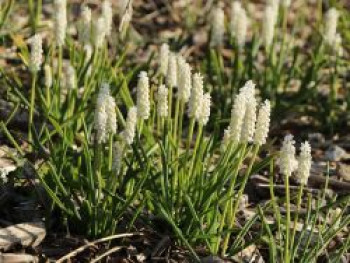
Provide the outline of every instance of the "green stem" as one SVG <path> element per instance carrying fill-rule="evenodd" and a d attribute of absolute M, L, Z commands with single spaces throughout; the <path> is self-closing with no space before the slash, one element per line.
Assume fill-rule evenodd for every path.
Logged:
<path fill-rule="evenodd" d="M 36 82 L 37 74 L 35 71 L 32 76 L 31 92 L 31 96 L 29 112 L 28 131 L 28 139 L 29 145 L 30 143 L 29 149 L 32 149 L 32 147 L 31 147 L 33 142 L 32 137 L 32 128 L 34 128 L 33 125 L 33 118 L 35 105 L 35 101 L 36 91 L 35 93 L 36 87 Z"/>
<path fill-rule="evenodd" d="M 296 231 L 296 230 L 299 214 L 301 204 L 301 200 L 304 186 L 303 182 L 300 186 L 297 199 L 297 211 L 294 219 L 293 230 L 291 238 L 291 244 L 290 248 L 292 252 L 293 250 L 294 242 Z"/>
<path fill-rule="evenodd" d="M 290 198 L 289 181 L 289 177 L 287 174 L 285 177 L 285 182 L 286 200 L 286 234 L 284 252 L 284 261 L 282 262 L 288 263 L 290 262 L 289 249 L 289 245 L 290 227 Z"/>
<path fill-rule="evenodd" d="M 257 155 L 260 148 L 259 145 L 254 145 L 253 154 L 252 158 L 251 158 L 249 166 L 245 173 L 243 181 L 240 186 L 237 196 L 234 198 L 236 199 L 233 210 L 231 215 L 229 215 L 229 229 L 230 229 L 234 226 L 235 222 L 235 218 L 238 208 L 239 204 L 249 177 L 250 174 Z M 224 240 L 223 246 L 222 253 L 225 253 L 227 249 L 229 240 L 231 235 L 230 231 L 226 236 Z M 229 199 L 232 200 L 232 199 L 233 198 Z"/>

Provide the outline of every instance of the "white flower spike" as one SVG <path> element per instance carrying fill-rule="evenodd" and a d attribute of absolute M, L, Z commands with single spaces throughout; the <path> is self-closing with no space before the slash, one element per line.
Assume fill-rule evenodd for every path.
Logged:
<path fill-rule="evenodd" d="M 43 59 L 42 38 L 39 34 L 35 34 L 30 40 L 31 50 L 30 59 L 30 63 L 29 67 L 32 72 L 37 72 L 40 70 L 42 63 Z"/>
<path fill-rule="evenodd" d="M 267 99 L 260 107 L 257 119 L 256 128 L 254 139 L 255 144 L 260 146 L 266 143 L 266 142 L 268 135 L 270 123 L 270 116 L 271 108 L 270 103 Z"/>
<path fill-rule="evenodd" d="M 63 46 L 65 42 L 66 33 L 67 25 L 67 19 L 66 0 L 54 0 L 54 21 L 55 37 L 56 45 L 59 47 Z"/>
<path fill-rule="evenodd" d="M 125 125 L 125 129 L 124 130 L 121 134 L 121 138 L 122 137 L 124 142 L 128 145 L 130 145 L 133 143 L 135 135 L 136 130 L 137 118 L 137 108 L 134 106 L 129 109 Z"/>
<path fill-rule="evenodd" d="M 312 160 L 311 153 L 311 149 L 310 145 L 307 141 L 303 143 L 302 142 L 300 150 L 301 148 L 300 154 L 298 159 L 298 163 L 297 176 L 299 180 L 301 183 L 302 184 L 306 185 L 309 177 L 310 176 L 311 164 Z"/>
<path fill-rule="evenodd" d="M 278 161 L 281 173 L 286 176 L 290 177 L 293 172 L 297 169 L 298 165 L 298 163 L 295 157 L 295 145 L 294 147 L 295 141 L 293 140 L 293 136 L 289 134 L 289 135 L 285 136 L 280 153 L 280 157 Z"/>
<path fill-rule="evenodd" d="M 142 71 L 139 75 L 139 78 L 137 86 L 137 110 L 138 118 L 144 120 L 148 119 L 150 115 L 150 101 L 149 80 L 146 72 Z"/>

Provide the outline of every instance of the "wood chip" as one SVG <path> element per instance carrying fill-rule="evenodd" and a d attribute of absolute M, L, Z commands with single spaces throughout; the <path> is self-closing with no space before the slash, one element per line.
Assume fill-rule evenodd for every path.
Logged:
<path fill-rule="evenodd" d="M 22 254 L 4 253 L 5 254 L 0 253 L 0 262 L 3 263 L 34 263 L 39 262 L 39 261 L 38 257 L 26 254 Z"/>
<path fill-rule="evenodd" d="M 16 245 L 20 245 L 24 247 L 29 247 L 27 246 L 35 247 L 42 242 L 46 235 L 46 231 L 43 222 L 34 222 L 32 223 L 23 223 L 14 225 L 4 228 L 0 229 L 0 250 L 6 251 L 10 249 Z"/>

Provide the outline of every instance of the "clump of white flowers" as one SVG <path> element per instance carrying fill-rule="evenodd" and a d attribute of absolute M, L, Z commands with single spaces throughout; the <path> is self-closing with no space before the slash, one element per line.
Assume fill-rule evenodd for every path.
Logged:
<path fill-rule="evenodd" d="M 160 65 L 159 68 L 160 73 L 164 76 L 166 76 L 168 70 L 169 56 L 169 45 L 165 43 L 164 42 L 161 46 L 160 50 L 159 65 Z"/>
<path fill-rule="evenodd" d="M 91 10 L 87 5 L 83 5 L 81 12 L 81 20 L 79 26 L 79 38 L 80 42 L 84 45 L 88 44 L 91 40 Z"/>
<path fill-rule="evenodd" d="M 192 82 L 191 75 L 191 67 L 185 60 L 182 56 L 178 56 L 177 65 L 177 69 L 178 93 L 178 97 L 181 101 L 186 102 L 190 99 L 192 85 L 191 80 Z"/>
<path fill-rule="evenodd" d="M 137 86 L 137 114 L 139 119 L 145 120 L 149 118 L 150 114 L 150 101 L 149 80 L 146 72 L 144 71 L 143 71 L 139 73 L 139 78 Z"/>
<path fill-rule="evenodd" d="M 102 15 L 105 21 L 105 27 L 106 35 L 109 36 L 111 35 L 113 22 L 113 13 L 112 6 L 110 0 L 104 0 L 101 7 Z"/>
<path fill-rule="evenodd" d="M 213 9 L 213 12 L 211 16 L 211 31 L 210 46 L 213 47 L 217 47 L 222 46 L 223 42 L 224 32 L 225 28 L 224 21 L 224 12 L 222 8 L 218 6 Z"/>
<path fill-rule="evenodd" d="M 325 17 L 325 22 L 324 39 L 326 43 L 330 46 L 333 46 L 335 43 L 337 35 L 337 29 L 338 11 L 334 8 L 332 8 L 328 10 Z"/>
<path fill-rule="evenodd" d="M 56 45 L 60 47 L 64 45 L 65 41 L 67 25 L 67 15 L 66 4 L 66 0 L 54 0 L 54 21 L 55 37 Z"/>
<path fill-rule="evenodd" d="M 189 101 L 188 110 L 188 115 L 191 119 L 192 118 L 198 119 L 200 115 L 199 115 L 201 111 L 201 104 L 203 96 L 203 78 L 200 73 L 196 73 L 194 74 L 193 75 L 193 86 L 191 92 L 191 96 Z"/>
<path fill-rule="evenodd" d="M 235 145 L 239 143 L 245 143 L 252 142 L 259 147 L 265 143 L 268 135 L 270 122 L 270 102 L 267 100 L 260 106 L 259 111 L 257 116 L 257 102 L 255 96 L 255 84 L 251 81 L 247 81 L 244 86 L 240 89 L 239 93 L 235 96 L 233 105 L 232 106 L 230 123 L 227 129 L 225 130 L 222 145 L 223 143 L 223 149 L 231 142 Z"/>
<path fill-rule="evenodd" d="M 298 162 L 297 177 L 299 180 L 301 184 L 307 184 L 308 179 L 310 175 L 311 165 L 312 158 L 311 155 L 311 149 L 310 145 L 307 141 L 303 143 L 302 142 L 300 150 L 300 154 L 298 158 Z"/>
<path fill-rule="evenodd" d="M 241 47 L 245 44 L 248 25 L 248 18 L 246 12 L 239 2 L 235 1 L 232 5 L 231 16 L 231 21 L 230 25 L 231 31 L 232 36 L 234 36 L 238 46 Z"/>
<path fill-rule="evenodd" d="M 295 142 L 292 135 L 291 136 L 290 134 L 285 136 L 280 152 L 280 156 L 278 162 L 280 169 L 281 173 L 289 178 L 293 172 L 298 168 L 298 163 L 296 159 L 295 154 L 296 151 L 294 146 Z"/>
<path fill-rule="evenodd" d="M 45 87 L 50 88 L 52 86 L 53 82 L 52 73 L 52 69 L 50 65 L 49 64 L 45 64 L 44 69 L 44 79 Z"/>
<path fill-rule="evenodd" d="M 121 134 L 121 136 L 123 140 L 127 145 L 131 145 L 133 142 L 135 135 L 137 120 L 137 113 L 138 109 L 134 106 L 129 109 L 125 125 L 125 128 Z"/>
<path fill-rule="evenodd" d="M 171 88 L 176 87 L 177 85 L 178 80 L 177 79 L 177 59 L 176 54 L 172 53 L 169 54 L 168 68 L 166 81 L 168 86 Z"/>
<path fill-rule="evenodd" d="M 266 47 L 270 47 L 270 46 L 272 43 L 274 35 L 275 27 L 277 21 L 277 17 L 278 13 L 275 10 L 273 6 L 269 5 L 267 5 L 265 9 L 263 21 L 263 40 Z"/>
<path fill-rule="evenodd" d="M 270 116 L 271 108 L 270 103 L 268 100 L 264 100 L 266 101 L 260 107 L 257 119 L 255 135 L 254 136 L 254 142 L 255 144 L 260 146 L 266 143 L 266 140 L 268 135 L 270 123 Z"/>
<path fill-rule="evenodd" d="M 95 48 L 101 48 L 104 42 L 106 35 L 105 21 L 104 17 L 100 17 L 95 21 L 94 28 L 94 42 Z"/>
<path fill-rule="evenodd" d="M 105 143 L 107 140 L 109 135 L 112 135 L 116 133 L 117 125 L 116 120 L 115 103 L 114 98 L 110 96 L 109 89 L 109 85 L 104 83 L 101 88 L 98 95 L 95 112 L 95 123 L 94 127 L 96 131 L 96 138 L 98 143 Z"/>
<path fill-rule="evenodd" d="M 35 34 L 29 41 L 31 46 L 30 63 L 29 67 L 32 72 L 37 72 L 40 70 L 42 63 L 43 59 L 42 38 L 39 34 Z"/>
<path fill-rule="evenodd" d="M 157 98 L 157 113 L 159 117 L 167 117 L 168 115 L 168 90 L 165 85 L 161 85 L 158 87 Z"/>
<path fill-rule="evenodd" d="M 207 94 L 204 94 L 201 103 L 201 110 L 197 118 L 198 123 L 201 125 L 206 125 L 209 120 L 210 114 L 211 101 L 211 97 L 209 93 L 205 93 Z"/>

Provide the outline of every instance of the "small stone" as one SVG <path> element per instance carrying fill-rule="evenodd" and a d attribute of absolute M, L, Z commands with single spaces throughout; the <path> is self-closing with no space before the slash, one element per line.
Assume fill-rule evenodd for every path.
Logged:
<path fill-rule="evenodd" d="M 337 166 L 337 172 L 341 180 L 342 178 L 345 182 L 346 181 L 350 182 L 350 165 L 345 164 L 341 163 L 340 162 Z"/>
<path fill-rule="evenodd" d="M 347 152 L 342 148 L 336 145 L 333 145 L 329 147 L 325 153 L 325 158 L 329 161 L 339 161 L 344 158 L 347 157 Z"/>
<path fill-rule="evenodd" d="M 323 134 L 319 133 L 312 133 L 308 135 L 308 139 L 309 143 L 313 146 L 317 146 L 321 145 L 325 143 L 325 138 Z"/>

